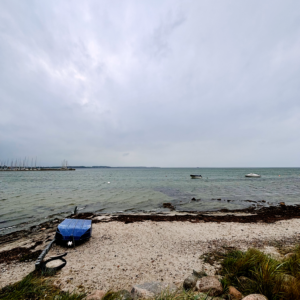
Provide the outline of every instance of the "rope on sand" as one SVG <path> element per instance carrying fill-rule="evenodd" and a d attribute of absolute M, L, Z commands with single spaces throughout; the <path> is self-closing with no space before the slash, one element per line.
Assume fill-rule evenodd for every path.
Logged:
<path fill-rule="evenodd" d="M 63 257 L 64 257 L 68 254 L 66 253 L 53 257 L 52 257 L 44 262 L 43 260 L 46 255 L 50 250 L 52 246 L 55 241 L 55 237 L 46 247 L 42 252 L 38 258 L 35 264 L 35 269 L 44 272 L 55 272 L 59 270 L 65 266 L 67 262 L 66 261 Z M 53 261 L 54 260 L 61 260 L 63 263 L 58 266 L 49 268 L 49 267 L 45 266 L 51 261 Z"/>

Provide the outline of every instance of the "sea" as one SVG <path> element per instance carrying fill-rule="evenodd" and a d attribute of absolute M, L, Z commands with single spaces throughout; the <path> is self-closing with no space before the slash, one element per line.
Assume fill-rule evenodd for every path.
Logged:
<path fill-rule="evenodd" d="M 163 203 L 171 203 L 179 211 L 183 212 L 200 211 L 216 211 L 222 209 L 232 210 L 255 206 L 277 205 L 281 202 L 291 205 L 300 203 L 300 168 L 141 168 L 80 168 L 73 171 L 50 171 L 0 172 L 0 235 L 28 228 L 34 225 L 56 218 L 62 218 L 72 213 L 77 205 L 79 212 L 90 212 L 116 214 L 122 213 L 161 212 L 169 212 L 168 208 L 163 208 Z M 245 178 L 247 173 L 255 173 L 260 174 L 262 178 Z M 191 179 L 190 174 L 201 174 L 203 179 Z"/>

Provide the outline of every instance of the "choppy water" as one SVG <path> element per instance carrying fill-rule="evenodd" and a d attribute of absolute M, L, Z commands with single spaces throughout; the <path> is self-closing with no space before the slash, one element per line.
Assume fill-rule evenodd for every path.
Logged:
<path fill-rule="evenodd" d="M 76 206 L 80 207 L 82 212 L 89 211 L 113 212 L 160 211 L 169 211 L 161 207 L 163 202 L 171 202 L 178 211 L 198 211 L 215 210 L 224 208 L 233 209 L 241 208 L 254 204 L 244 200 L 264 200 L 272 204 L 283 201 L 287 204 L 300 204 L 300 168 L 219 169 L 157 168 L 111 168 L 109 169 L 78 169 L 72 172 L 0 172 L 0 235 L 33 225 L 46 219 L 69 214 Z M 244 175 L 251 172 L 261 174 L 262 178 L 245 178 Z M 202 174 L 203 179 L 190 179 L 190 174 Z M 194 197 L 202 201 L 190 201 Z"/>

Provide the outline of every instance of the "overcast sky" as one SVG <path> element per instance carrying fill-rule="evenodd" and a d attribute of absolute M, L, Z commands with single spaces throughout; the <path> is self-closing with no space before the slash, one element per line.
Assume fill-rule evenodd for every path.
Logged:
<path fill-rule="evenodd" d="M 0 160 L 22 159 L 35 156 L 44 165 L 59 165 L 64 158 L 72 165 L 149 166 L 170 167 L 300 167 L 300 2 L 287 0 L 203 1 L 154 0 L 148 1 L 73 1 L 28 1 L 0 0 Z"/>

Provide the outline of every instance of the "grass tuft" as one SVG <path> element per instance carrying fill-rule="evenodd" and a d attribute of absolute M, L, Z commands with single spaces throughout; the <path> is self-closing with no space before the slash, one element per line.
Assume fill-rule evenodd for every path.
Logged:
<path fill-rule="evenodd" d="M 220 272 L 223 275 L 222 284 L 225 289 L 231 285 L 236 287 L 243 295 L 259 293 L 264 295 L 270 300 L 279 300 L 283 299 L 288 300 L 295 300 L 300 299 L 300 247 L 296 247 L 294 250 L 294 255 L 281 261 L 274 259 L 260 251 L 255 249 L 250 249 L 246 252 L 238 251 L 229 251 L 221 263 L 222 268 Z"/>
<path fill-rule="evenodd" d="M 0 290 L 0 299 L 5 300 L 13 300 L 26 299 L 37 300 L 41 299 L 48 300 L 52 299 L 59 300 L 80 300 L 85 298 L 86 294 L 83 293 L 81 294 L 65 292 L 62 291 L 57 287 L 52 284 L 52 280 L 44 277 L 35 272 L 28 275 L 20 281 L 14 284 L 6 286 Z"/>

